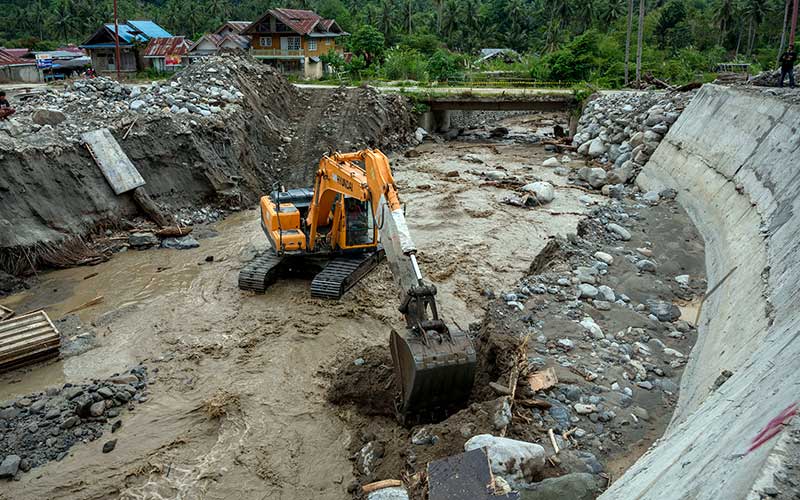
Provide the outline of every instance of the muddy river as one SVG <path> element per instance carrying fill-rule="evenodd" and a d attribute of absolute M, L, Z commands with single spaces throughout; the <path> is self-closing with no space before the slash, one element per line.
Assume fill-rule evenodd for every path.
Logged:
<path fill-rule="evenodd" d="M 373 345 L 385 345 L 391 328 L 401 323 L 395 286 L 385 263 L 336 303 L 310 298 L 309 281 L 288 280 L 277 283 L 262 297 L 237 290 L 238 269 L 267 245 L 255 211 L 245 211 L 209 228 L 196 229 L 201 248 L 184 251 L 160 250 L 123 252 L 102 265 L 45 273 L 31 290 L 3 299 L 2 304 L 21 312 L 43 308 L 55 319 L 100 295 L 104 301 L 77 313 L 85 329 L 96 333 L 96 347 L 83 354 L 0 378 L 0 400 L 68 382 L 109 376 L 143 362 L 149 367 L 152 381 L 149 401 L 125 416 L 114 453 L 101 454 L 102 440 L 74 446 L 65 459 L 37 468 L 3 487 L 0 498 L 251 499 L 350 499 L 346 490 L 353 477 L 347 450 L 351 437 L 323 395 L 330 381 L 320 373 L 334 359 Z M 462 327 L 482 317 L 486 290 L 502 291 L 513 286 L 551 235 L 571 233 L 587 206 L 578 199 L 586 193 L 565 186 L 566 179 L 539 165 L 548 155 L 541 146 L 522 144 L 451 142 L 422 145 L 415 159 L 394 155 L 392 163 L 424 270 L 439 289 L 440 311 Z M 485 185 L 487 171 L 504 171 L 526 181 L 549 180 L 557 186 L 555 202 L 542 209 L 524 209 L 501 203 L 512 191 Z M 201 410 L 205 401 L 221 393 L 232 400 L 224 417 L 212 420 Z"/>

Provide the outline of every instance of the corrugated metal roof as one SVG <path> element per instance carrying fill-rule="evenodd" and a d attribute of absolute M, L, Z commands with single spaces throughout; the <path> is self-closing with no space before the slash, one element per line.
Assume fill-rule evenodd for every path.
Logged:
<path fill-rule="evenodd" d="M 233 29 L 238 33 L 240 33 L 246 29 L 251 23 L 247 21 L 229 21 L 222 27 L 229 26 Z M 217 32 L 221 31 L 221 27 Z"/>
<path fill-rule="evenodd" d="M 314 12 L 309 10 L 289 9 L 277 8 L 270 11 L 275 17 L 297 33 L 303 35 L 310 33 L 322 18 Z"/>
<path fill-rule="evenodd" d="M 121 40 L 127 43 L 131 43 L 135 41 L 140 42 L 146 42 L 152 38 L 160 37 L 165 38 L 173 37 L 172 35 L 152 21 L 128 21 L 128 23 L 119 23 L 119 35 Z M 105 26 L 113 36 L 115 31 L 115 27 L 113 23 L 107 23 Z"/>
<path fill-rule="evenodd" d="M 35 61 L 31 60 L 22 59 L 17 57 L 10 53 L 5 49 L 0 49 L 0 66 L 19 65 L 35 65 Z"/>
<path fill-rule="evenodd" d="M 0 47 L 0 49 L 13 56 L 14 57 L 21 58 L 30 53 L 30 49 L 24 48 L 10 48 Z"/>
<path fill-rule="evenodd" d="M 176 36 L 178 37 L 157 38 L 153 38 L 149 43 L 144 52 L 144 57 L 164 57 L 174 55 L 184 55 L 188 52 L 189 42 L 182 36 Z"/>
<path fill-rule="evenodd" d="M 157 24 L 155 22 L 147 20 L 136 20 L 134 21 L 128 21 L 127 24 L 139 30 L 148 38 L 168 38 L 173 37 L 173 35 Z"/>

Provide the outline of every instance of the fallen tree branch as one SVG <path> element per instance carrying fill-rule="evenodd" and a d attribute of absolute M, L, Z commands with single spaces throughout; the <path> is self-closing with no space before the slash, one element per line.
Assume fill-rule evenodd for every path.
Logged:
<path fill-rule="evenodd" d="M 391 480 L 384 480 L 371 483 L 363 486 L 362 489 L 363 493 L 368 493 L 382 489 L 393 487 L 400 487 L 404 484 L 399 480 Z"/>

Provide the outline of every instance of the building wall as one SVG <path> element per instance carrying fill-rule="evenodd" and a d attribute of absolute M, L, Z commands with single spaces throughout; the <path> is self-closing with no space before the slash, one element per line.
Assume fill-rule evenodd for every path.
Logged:
<path fill-rule="evenodd" d="M 104 73 L 115 72 L 116 68 L 114 61 L 115 53 L 115 49 L 92 49 L 88 51 L 92 61 L 92 65 L 96 72 Z M 121 49 L 121 61 L 120 70 L 123 72 L 137 72 L 137 55 L 132 49 Z"/>
<path fill-rule="evenodd" d="M 337 38 L 312 38 L 304 36 L 301 41 L 301 48 L 306 56 L 318 56 L 326 54 L 332 49 L 339 53 L 343 53 L 344 49 L 342 44 L 337 44 Z M 297 35 L 269 34 L 265 35 L 252 35 L 252 48 L 259 50 L 281 50 L 281 38 L 288 36 L 299 36 Z M 271 46 L 261 44 L 261 37 L 271 39 Z M 312 39 L 318 44 L 316 50 L 311 50 L 310 47 Z"/>
<path fill-rule="evenodd" d="M 42 72 L 34 65 L 23 65 L 21 66 L 0 66 L 0 81 L 18 82 L 25 83 L 38 83 L 43 81 Z"/>

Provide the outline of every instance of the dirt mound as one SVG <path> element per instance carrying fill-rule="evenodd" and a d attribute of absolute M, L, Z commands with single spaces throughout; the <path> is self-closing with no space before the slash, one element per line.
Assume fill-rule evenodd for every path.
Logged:
<path fill-rule="evenodd" d="M 107 126 L 145 179 L 150 196 L 170 214 L 200 204 L 235 209 L 252 205 L 277 182 L 289 187 L 310 185 L 320 156 L 327 150 L 347 150 L 371 146 L 390 149 L 411 141 L 415 123 L 405 98 L 384 96 L 370 89 L 299 90 L 273 69 L 244 56 L 225 55 L 193 65 L 167 82 L 155 82 L 143 87 L 128 87 L 106 79 L 80 80 L 62 90 L 49 92 L 22 105 L 14 119 L 0 124 L 0 155 L 5 167 L 0 186 L 0 269 L 15 275 L 35 268 L 71 265 L 86 259 L 94 233 L 122 226 L 139 211 L 129 194 L 115 196 L 79 138 L 82 132 Z M 46 116 L 64 117 L 41 126 L 33 120 L 36 109 L 53 110 Z"/>

